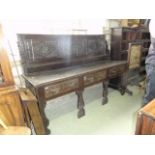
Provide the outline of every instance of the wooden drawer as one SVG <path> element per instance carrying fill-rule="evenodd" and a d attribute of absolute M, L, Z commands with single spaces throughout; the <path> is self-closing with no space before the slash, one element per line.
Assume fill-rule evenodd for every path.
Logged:
<path fill-rule="evenodd" d="M 104 70 L 102 71 L 96 72 L 94 76 L 95 76 L 95 81 L 98 81 L 106 79 L 106 71 Z"/>
<path fill-rule="evenodd" d="M 84 78 L 84 85 L 87 85 L 95 83 L 94 82 L 94 75 L 92 74 L 87 74 L 89 75 L 85 75 Z"/>
<path fill-rule="evenodd" d="M 79 88 L 79 79 L 77 78 L 73 79 L 72 79 L 61 82 L 55 84 L 51 84 L 51 85 L 45 87 L 44 89 L 45 97 L 46 99 L 54 97 L 59 95 L 65 93 L 75 90 Z"/>
<path fill-rule="evenodd" d="M 103 80 L 106 79 L 106 71 L 104 70 L 102 71 L 100 71 L 92 73 L 89 74 L 84 76 L 84 85 L 91 85 L 92 84 Z"/>
<path fill-rule="evenodd" d="M 108 72 L 108 77 L 114 77 L 118 75 L 119 74 L 123 73 L 125 71 L 126 67 L 125 65 L 120 65 L 122 66 L 114 67 L 110 68 Z"/>

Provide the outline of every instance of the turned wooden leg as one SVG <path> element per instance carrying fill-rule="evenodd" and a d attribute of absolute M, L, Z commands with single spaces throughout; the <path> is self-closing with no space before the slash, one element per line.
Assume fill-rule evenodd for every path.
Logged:
<path fill-rule="evenodd" d="M 80 90 L 78 91 L 76 91 L 76 93 L 78 98 L 77 107 L 79 109 L 78 114 L 78 118 L 79 118 L 85 115 L 84 104 L 83 96 L 82 92 L 84 91 Z"/>
<path fill-rule="evenodd" d="M 45 130 L 45 132 L 47 135 L 51 133 L 49 129 L 48 130 L 49 121 L 46 116 L 45 113 L 46 102 L 42 100 L 38 100 L 39 106 L 39 110 L 44 124 Z"/>
<path fill-rule="evenodd" d="M 134 94 L 131 92 L 133 91 L 131 91 L 127 88 L 128 82 L 128 76 L 126 71 L 121 77 L 121 79 L 120 90 L 119 88 L 121 95 L 124 95 L 126 93 L 130 95 Z"/>
<path fill-rule="evenodd" d="M 103 92 L 102 105 L 106 104 L 108 101 L 108 81 L 104 81 L 106 82 L 103 82 L 102 86 L 103 84 Z"/>
<path fill-rule="evenodd" d="M 50 134 L 51 133 L 49 129 L 48 130 L 49 120 L 47 118 L 45 113 L 46 101 L 42 95 L 43 93 L 44 95 L 43 90 L 44 89 L 40 89 L 36 91 L 36 96 L 38 100 L 38 105 L 39 109 L 43 122 L 45 130 L 45 134 Z"/>
<path fill-rule="evenodd" d="M 124 95 L 125 94 L 128 82 L 127 81 L 127 76 L 128 78 L 127 72 L 124 72 L 121 77 L 120 88 L 119 88 L 121 95 Z"/>

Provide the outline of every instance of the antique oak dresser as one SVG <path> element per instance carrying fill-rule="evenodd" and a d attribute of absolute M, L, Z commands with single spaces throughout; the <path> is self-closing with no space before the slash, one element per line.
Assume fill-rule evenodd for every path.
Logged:
<path fill-rule="evenodd" d="M 46 134 L 51 133 L 47 127 L 49 122 L 45 114 L 44 110 L 46 105 L 46 101 L 50 100 L 57 97 L 67 94 L 74 91 L 77 95 L 78 118 L 79 118 L 85 115 L 83 92 L 86 86 L 87 87 L 98 83 L 102 83 L 103 87 L 103 99 L 102 104 L 105 104 L 108 100 L 107 96 L 108 94 L 108 80 L 114 78 L 118 76 L 122 79 L 119 83 L 120 89 L 126 89 L 126 84 L 125 75 L 128 69 L 127 61 L 112 61 L 110 56 L 110 52 L 107 47 L 107 43 L 104 35 L 52 35 L 30 34 L 18 34 L 18 44 L 24 71 L 24 77 L 26 85 L 33 93 L 37 97 L 38 101 L 38 105 L 43 119 L 46 130 Z"/>

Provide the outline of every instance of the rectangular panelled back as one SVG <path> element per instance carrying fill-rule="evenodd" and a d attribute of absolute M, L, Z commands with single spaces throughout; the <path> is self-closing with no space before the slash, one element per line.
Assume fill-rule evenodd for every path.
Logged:
<path fill-rule="evenodd" d="M 77 65 L 85 63 L 99 60 L 103 60 L 109 58 L 109 52 L 107 47 L 107 43 L 104 35 L 56 35 L 24 34 L 18 34 L 18 44 L 21 57 L 24 69 L 24 73 L 27 75 L 35 74 L 35 73 L 43 71 L 49 71 L 49 70 L 68 66 L 73 65 Z"/>

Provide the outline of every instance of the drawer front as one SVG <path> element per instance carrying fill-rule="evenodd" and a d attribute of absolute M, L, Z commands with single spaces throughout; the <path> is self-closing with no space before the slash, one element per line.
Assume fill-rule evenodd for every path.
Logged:
<path fill-rule="evenodd" d="M 73 79 L 71 80 L 70 80 L 63 82 L 62 87 L 63 87 L 63 91 L 66 92 L 77 89 L 78 87 L 79 89 L 79 79 Z"/>
<path fill-rule="evenodd" d="M 123 65 L 119 66 L 110 68 L 108 73 L 108 77 L 113 77 L 123 73 L 125 71 L 126 67 L 125 65 Z"/>
<path fill-rule="evenodd" d="M 98 82 L 98 81 L 106 79 L 106 71 L 104 70 L 105 71 L 100 71 L 95 73 L 95 81 Z"/>
<path fill-rule="evenodd" d="M 52 85 L 47 86 L 44 88 L 45 98 L 51 98 L 67 92 L 72 91 L 78 89 L 79 85 L 79 80 L 77 77 L 76 79 L 72 79 L 61 82 L 54 84 L 50 84 Z"/>
<path fill-rule="evenodd" d="M 54 84 L 47 86 L 44 88 L 45 98 L 48 98 L 53 97 L 57 95 L 62 93 L 62 86 L 59 82 L 59 84 Z"/>
<path fill-rule="evenodd" d="M 89 75 L 85 75 L 84 78 L 84 85 L 86 85 L 93 84 L 95 80 L 94 77 L 94 75 L 92 74 L 87 74 Z"/>
<path fill-rule="evenodd" d="M 106 79 L 106 71 L 97 71 L 99 72 L 95 72 L 84 76 L 84 84 L 86 85 L 90 85 L 96 82 L 98 82 L 102 80 Z"/>

